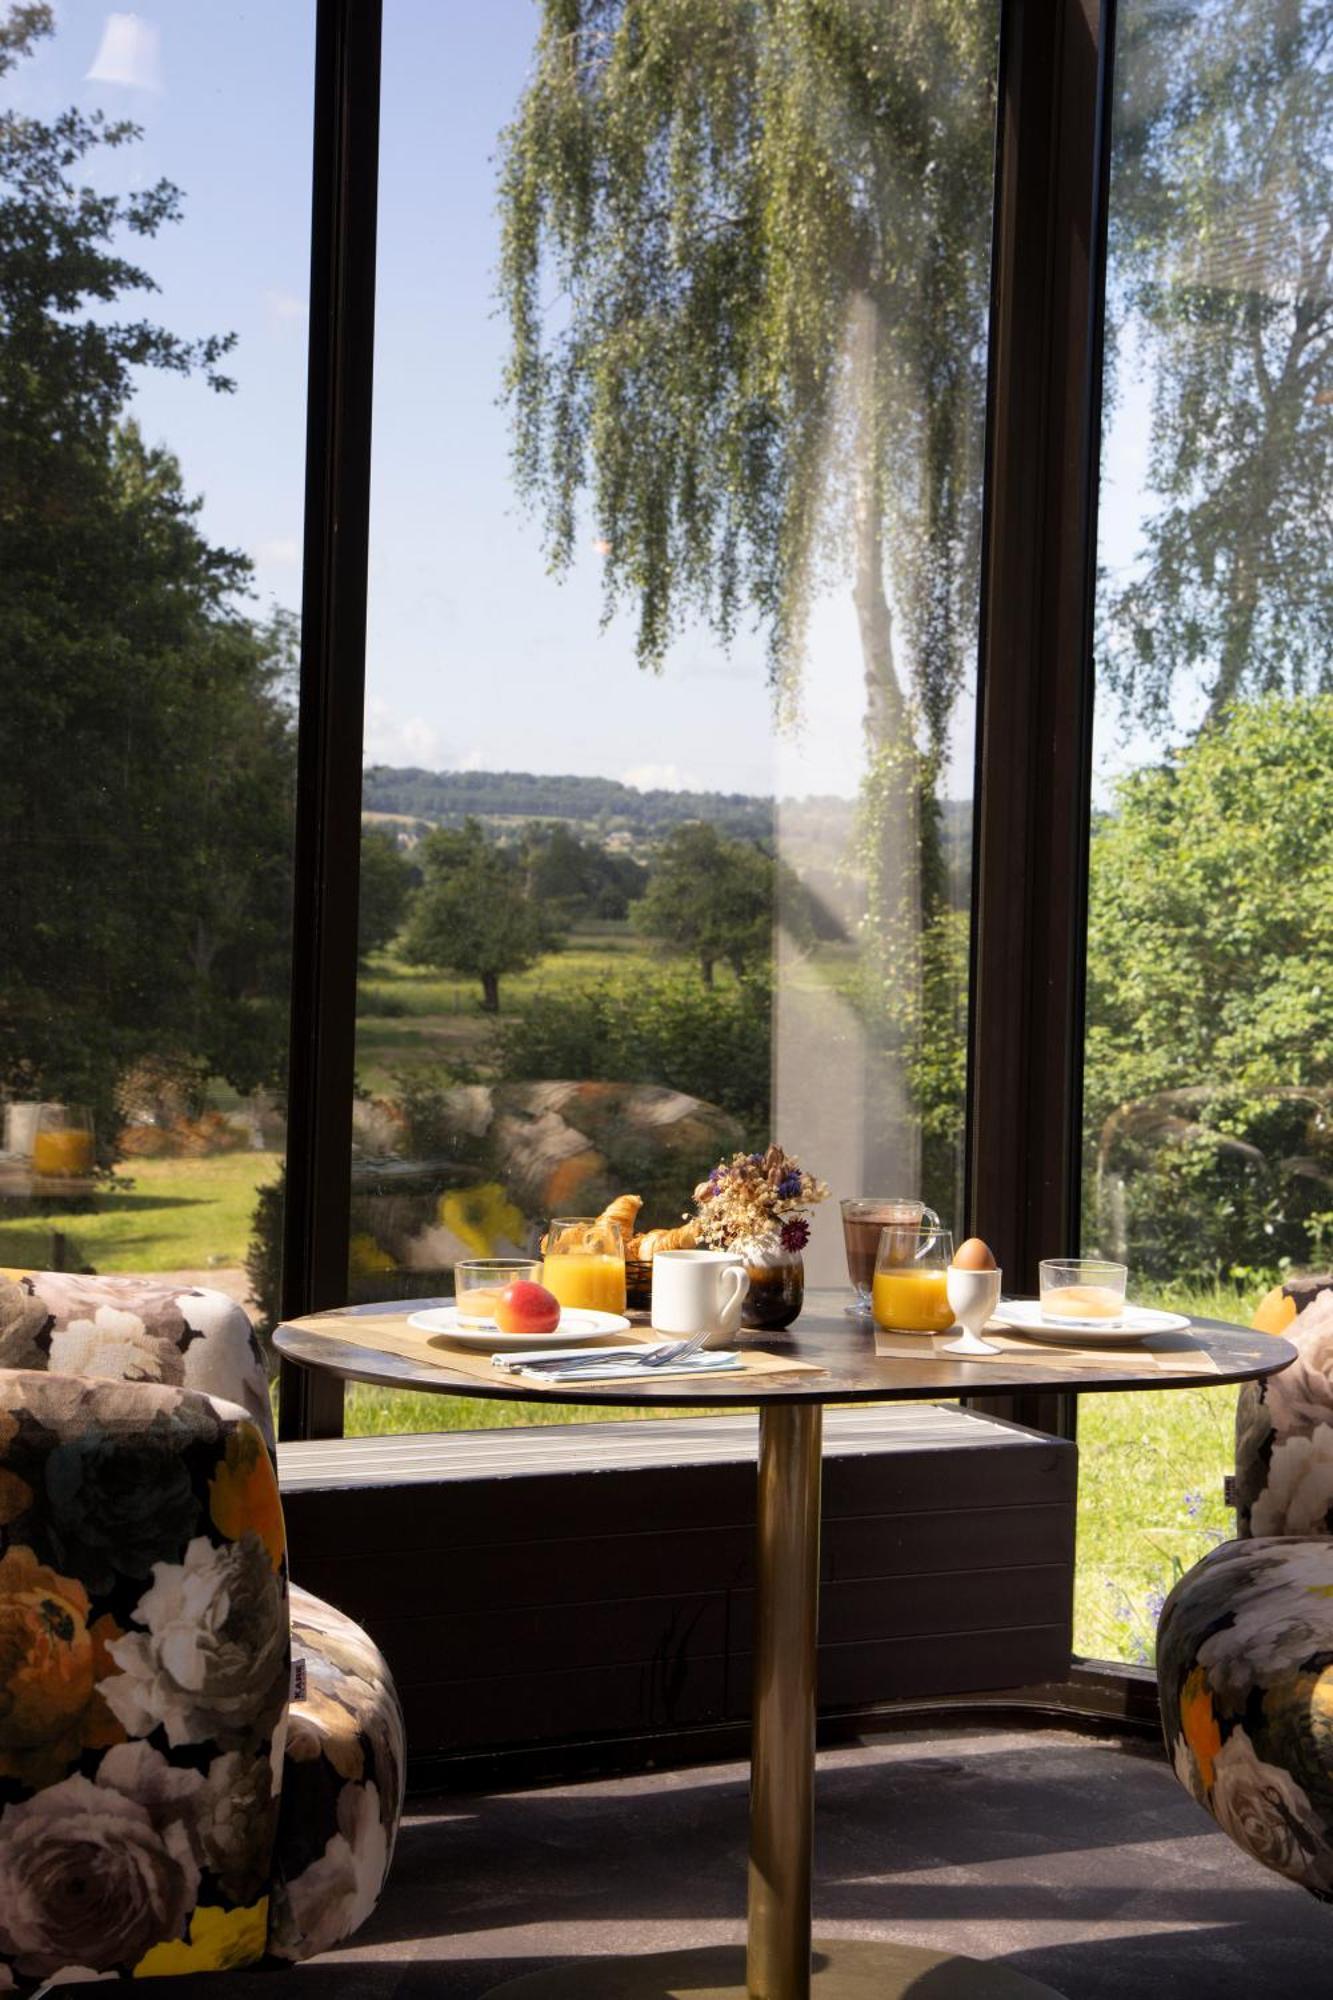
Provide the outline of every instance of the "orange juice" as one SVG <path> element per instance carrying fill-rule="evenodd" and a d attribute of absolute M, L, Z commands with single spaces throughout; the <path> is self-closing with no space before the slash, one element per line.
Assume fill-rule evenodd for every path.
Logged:
<path fill-rule="evenodd" d="M 946 1273 L 942 1270 L 890 1269 L 874 1273 L 872 1292 L 872 1310 L 875 1321 L 885 1329 L 927 1332 L 947 1332 L 954 1324 L 955 1317 L 948 1303 Z"/>
<path fill-rule="evenodd" d="M 34 1173 L 40 1176 L 80 1177 L 92 1172 L 94 1161 L 92 1134 L 80 1128 L 40 1130 L 34 1136 L 32 1162 Z"/>
<path fill-rule="evenodd" d="M 564 1307 L 624 1314 L 626 1302 L 625 1260 L 607 1253 L 575 1251 L 549 1255 L 544 1259 L 542 1282 Z"/>
<path fill-rule="evenodd" d="M 476 1286 L 458 1291 L 455 1299 L 459 1320 L 465 1323 L 494 1323 L 499 1287 Z"/>

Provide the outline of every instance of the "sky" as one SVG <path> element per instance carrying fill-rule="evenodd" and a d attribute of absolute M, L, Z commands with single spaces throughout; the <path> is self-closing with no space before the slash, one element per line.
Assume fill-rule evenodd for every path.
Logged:
<path fill-rule="evenodd" d="M 517 504 L 509 472 L 507 417 L 499 398 L 505 333 L 494 303 L 496 143 L 527 77 L 537 11 L 533 0 L 385 0 L 366 760 L 433 767 L 589 773 L 639 784 L 800 795 L 855 792 L 860 773 L 862 692 L 859 643 L 848 589 L 834 590 L 814 611 L 802 726 L 784 733 L 774 727 L 761 634 L 742 635 L 728 655 L 705 629 L 684 634 L 660 679 L 636 667 L 628 619 L 602 632 L 599 567 L 591 536 L 565 581 L 548 574 L 539 526 Z M 112 11 L 89 0 L 58 0 L 56 37 L 10 81 L 20 107 L 48 117 L 69 103 L 137 121 L 146 137 L 105 161 L 98 185 L 125 189 L 166 175 L 185 191 L 185 219 L 137 250 L 161 289 L 147 309 L 182 335 L 235 329 L 235 396 L 216 397 L 200 381 L 145 374 L 135 404 L 146 435 L 178 452 L 189 487 L 204 494 L 204 531 L 253 558 L 258 603 L 299 607 L 314 10 L 310 0 L 152 0 L 140 12 Z M 1103 558 L 1119 565 L 1132 559 L 1147 438 L 1145 399 L 1130 381 L 1108 450 L 1103 507 Z M 970 790 L 973 707 L 965 697 L 955 719 L 950 794 Z M 1132 739 L 1118 750 L 1102 713 L 1100 777 L 1145 753 Z"/>

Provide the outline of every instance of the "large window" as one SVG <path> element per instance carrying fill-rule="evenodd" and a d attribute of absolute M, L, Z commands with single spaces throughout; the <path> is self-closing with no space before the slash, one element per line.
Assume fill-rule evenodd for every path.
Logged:
<path fill-rule="evenodd" d="M 296 651 L 302 525 L 313 3 L 254 9 L 163 0 L 143 15 L 77 4 L 0 10 L 0 734 L 0 1101 L 6 1127 L 0 1170 L 0 1265 L 160 1271 L 250 1294 L 246 1260 L 257 1200 L 281 1167 L 288 1018 Z"/>
<path fill-rule="evenodd" d="M 1121 8 L 1113 150 L 1106 427 L 1103 452 L 1085 1094 L 1084 1241 L 1128 1261 L 1146 1295 L 1225 1319 L 1243 1321 L 1288 1269 L 1328 1264 L 1333 1207 L 1329 989 L 1333 574 L 1328 558 L 1333 487 L 1333 68 L 1326 6 L 1132 0 Z M 1080 1423 L 1084 1501 L 1080 1640 L 1087 1650 L 1145 1656 L 1158 1602 L 1178 1569 L 1231 1527 L 1221 1488 L 1232 1461 L 1234 1390 L 1086 1400 Z"/>
<path fill-rule="evenodd" d="M 561 9 L 506 2 L 486 10 L 386 8 L 356 1114 L 350 1287 L 359 1296 L 447 1291 L 456 1257 L 530 1244 L 547 1216 L 642 1193 L 644 1224 L 674 1225 L 716 1159 L 776 1137 L 839 1194 L 918 1192 L 952 1218 L 961 1206 L 979 562 L 997 13 L 893 0 L 848 10 L 838 31 L 815 10 L 594 8 L 571 39 Z M 834 1201 L 818 1214 L 806 1262 L 814 1282 L 845 1281 Z M 355 1391 L 352 1422 L 381 1420 L 380 1399 Z M 587 202 L 566 198 L 580 160 Z M 643 61 L 650 15 L 661 39 Z"/>

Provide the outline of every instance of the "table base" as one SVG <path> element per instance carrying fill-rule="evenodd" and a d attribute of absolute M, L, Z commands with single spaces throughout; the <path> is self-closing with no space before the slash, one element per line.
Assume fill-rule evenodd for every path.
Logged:
<path fill-rule="evenodd" d="M 1054 1989 L 1019 1974 L 1007 1966 L 885 1941 L 814 1941 L 811 2000 L 1062 2000 Z M 569 1961 L 490 1988 L 485 2000 L 747 2000 L 744 1946 Z"/>

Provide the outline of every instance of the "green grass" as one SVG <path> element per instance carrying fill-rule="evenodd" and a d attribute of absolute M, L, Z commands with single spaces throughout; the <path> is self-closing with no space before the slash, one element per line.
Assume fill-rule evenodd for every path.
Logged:
<path fill-rule="evenodd" d="M 96 1213 L 53 1213 L 37 1218 L 0 1220 L 0 1266 L 44 1268 L 50 1261 L 52 1233 L 59 1232 L 66 1237 L 65 1259 L 68 1269 L 89 1266 L 102 1271 L 164 1271 L 244 1264 L 257 1188 L 277 1174 L 281 1156 L 270 1151 L 247 1151 L 189 1159 L 147 1159 L 124 1163 L 118 1173 L 133 1185 L 98 1195 Z"/>
<path fill-rule="evenodd" d="M 1234 1467 L 1235 1387 L 1086 1395 L 1080 1399 L 1078 1441 L 1080 1454 L 1075 1632 L 1075 1650 L 1093 1657 L 1130 1660 L 1151 1657 L 1157 1598 L 1218 1539 L 1234 1534 L 1234 1514 L 1223 1504 L 1223 1479 Z M 1138 1287 L 1141 1300 L 1247 1325 L 1266 1287 L 1242 1293 L 1233 1288 Z"/>

